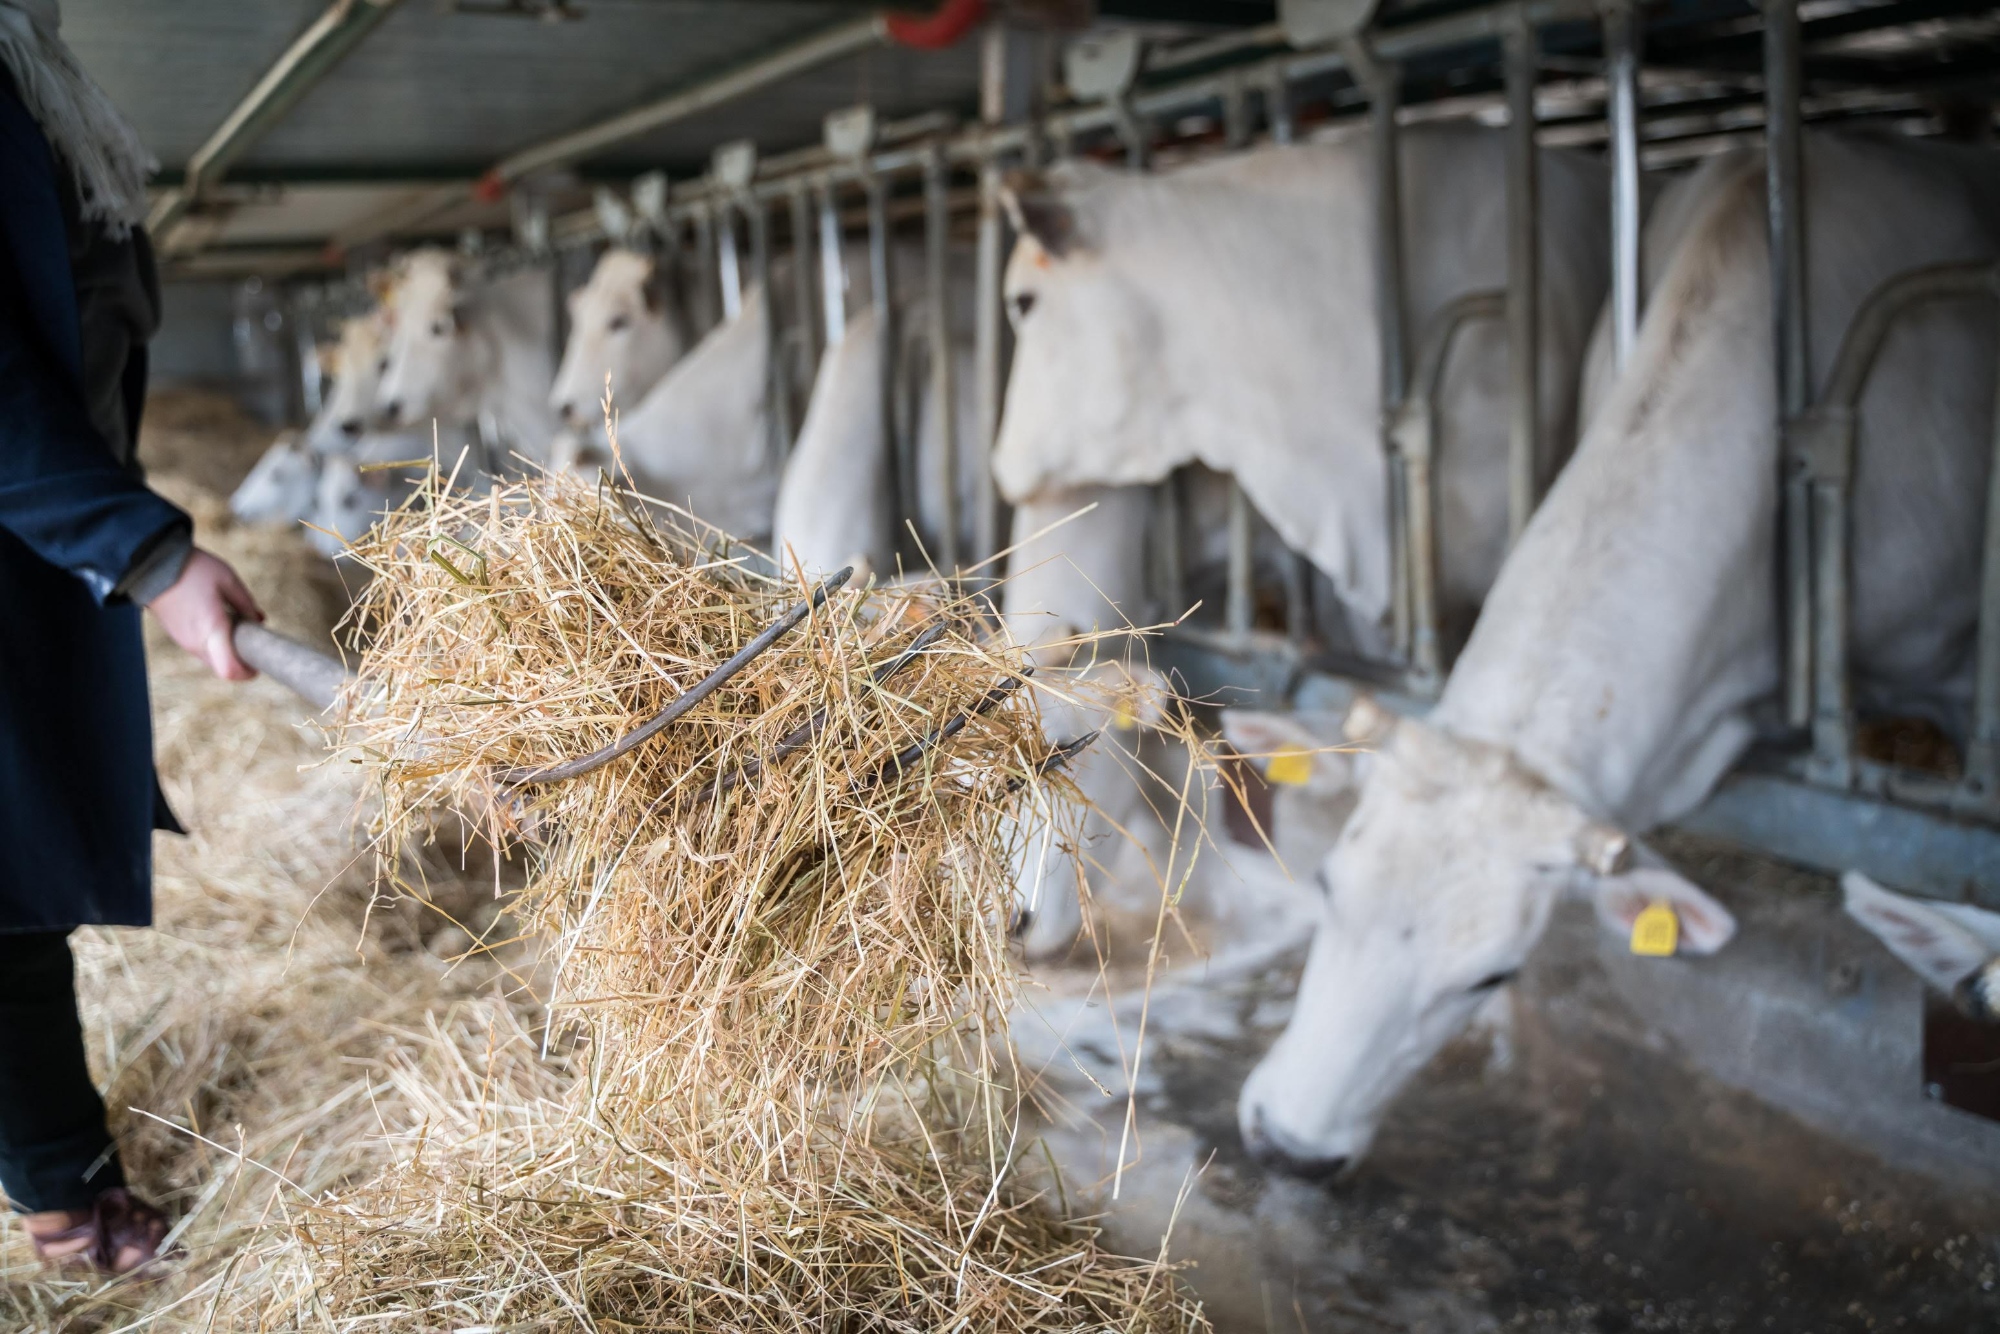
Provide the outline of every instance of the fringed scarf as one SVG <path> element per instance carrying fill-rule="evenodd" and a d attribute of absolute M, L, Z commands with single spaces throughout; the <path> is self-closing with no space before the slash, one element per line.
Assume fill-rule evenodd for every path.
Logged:
<path fill-rule="evenodd" d="M 46 135 L 57 157 L 73 174 L 84 219 L 101 224 L 112 238 L 122 239 L 145 218 L 147 206 L 145 178 L 159 166 L 122 115 L 84 70 L 60 36 L 59 0 L 0 0 L 0 64 L 5 66 L 23 103 Z"/>

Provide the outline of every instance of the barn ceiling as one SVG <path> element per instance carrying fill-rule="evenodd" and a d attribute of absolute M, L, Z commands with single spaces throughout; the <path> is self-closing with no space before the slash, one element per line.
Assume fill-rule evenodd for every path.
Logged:
<path fill-rule="evenodd" d="M 372 215 L 446 186 L 454 205 L 422 213 L 425 233 L 505 222 L 505 207 L 475 205 L 456 191 L 507 155 L 699 82 L 877 7 L 866 0 L 403 0 L 228 167 L 226 183 L 207 188 L 189 221 L 183 248 L 283 253 L 291 265 Z M 293 42 L 328 9 L 328 0 L 65 0 L 65 33 L 79 56 L 131 118 L 162 162 L 161 185 L 175 186 L 188 162 Z M 866 100 L 890 118 L 943 108 L 970 117 L 977 99 L 977 42 L 933 53 L 883 46 L 823 64 L 767 89 L 624 141 L 575 163 L 580 178 L 624 178 L 659 167 L 682 180 L 703 170 L 717 143 L 747 136 L 771 153 L 816 142 L 826 112 Z M 1987 0 L 1804 0 L 1809 72 L 1842 87 L 1874 81 L 1931 96 L 1990 103 L 2000 56 L 2000 12 Z M 1647 6 L 1650 58 L 1711 77 L 1755 75 L 1759 29 L 1750 0 L 1669 0 Z M 1271 0 L 1097 0 L 1101 23 L 1142 24 L 1163 41 L 1271 23 Z M 1412 100 L 1478 94 L 1497 73 L 1479 52 L 1411 62 Z M 1594 57 L 1594 25 L 1543 35 L 1558 76 L 1566 51 L 1579 69 Z M 1478 0 L 1385 0 L 1378 23 L 1471 8 Z M 913 9 L 933 8 L 939 0 L 902 0 Z M 520 11 L 560 11 L 560 22 Z M 1756 98 L 1739 80 L 1738 98 Z"/>

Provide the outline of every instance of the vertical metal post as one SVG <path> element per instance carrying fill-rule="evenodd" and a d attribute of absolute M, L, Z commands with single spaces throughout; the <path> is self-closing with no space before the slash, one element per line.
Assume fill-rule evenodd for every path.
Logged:
<path fill-rule="evenodd" d="M 990 459 L 997 439 L 1002 403 L 1002 364 L 1005 332 L 1002 305 L 1002 242 L 1001 173 L 997 158 L 989 153 L 980 161 L 978 229 L 976 263 L 975 393 L 978 473 L 976 478 L 972 562 L 984 562 L 1000 549 L 998 499 Z M 990 23 L 982 36 L 980 108 L 982 125 L 994 128 L 1005 121 L 1008 66 L 1008 31 L 1002 23 Z"/>
<path fill-rule="evenodd" d="M 285 295 L 285 319 L 292 333 L 297 361 L 299 394 L 303 420 L 309 422 L 318 415 L 323 403 L 323 379 L 313 329 L 311 313 L 318 303 L 308 299 L 311 294 L 288 288 Z"/>
<path fill-rule="evenodd" d="M 1991 812 L 2000 802 L 2000 376 L 1996 377 L 1993 438 L 1985 528 L 1980 610 L 1976 652 L 1972 727 L 1966 757 L 1964 791 L 1975 807 Z M 2000 270 L 1996 270 L 1995 295 L 2000 297 Z"/>
<path fill-rule="evenodd" d="M 750 243 L 752 280 L 765 305 L 767 430 L 772 458 L 782 460 L 788 456 L 794 436 L 787 370 L 782 352 L 783 335 L 776 292 L 772 280 L 769 216 L 763 203 L 746 196 L 744 207 Z"/>
<path fill-rule="evenodd" d="M 1781 440 L 1788 440 L 1792 421 L 1804 411 L 1811 396 L 1806 322 L 1805 219 L 1803 212 L 1800 112 L 1800 36 L 1797 0 L 1766 0 L 1763 6 L 1767 157 L 1767 201 L 1778 400 L 1776 425 Z M 1789 447 L 1780 453 L 1785 462 L 1783 529 L 1785 692 L 1787 721 L 1794 727 L 1806 727 L 1812 714 L 1812 542 L 1809 482 L 1791 461 Z"/>
<path fill-rule="evenodd" d="M 743 290 L 741 268 L 734 222 L 734 207 L 726 201 L 715 210 L 716 266 L 723 320 L 735 320 L 741 313 Z"/>
<path fill-rule="evenodd" d="M 1615 0 L 1603 17 L 1610 149 L 1612 221 L 1612 292 L 1614 364 L 1621 368 L 1628 362 L 1636 339 L 1642 304 L 1641 214 L 1639 132 L 1640 95 L 1639 80 L 1643 33 L 1635 9 L 1637 0 Z"/>
<path fill-rule="evenodd" d="M 705 204 L 693 213 L 695 257 L 695 278 L 694 289 L 697 297 L 693 313 L 703 334 L 720 322 L 719 299 L 719 259 L 716 248 L 716 232 L 712 206 Z"/>
<path fill-rule="evenodd" d="M 1251 504 L 1238 479 L 1232 474 L 1227 485 L 1227 537 L 1224 618 L 1225 631 L 1240 639 L 1248 638 L 1254 622 L 1253 533 Z M 1248 89 L 1240 75 L 1228 79 L 1222 103 L 1226 146 L 1235 152 L 1247 146 L 1251 134 Z"/>
<path fill-rule="evenodd" d="M 886 185 L 872 172 L 864 178 L 867 206 L 870 288 L 878 345 L 878 370 L 883 456 L 893 461 L 899 516 L 905 522 L 913 521 L 918 513 L 914 457 L 897 428 L 896 396 L 898 339 L 892 252 L 889 244 Z"/>
<path fill-rule="evenodd" d="M 938 557 L 944 573 L 955 574 L 961 566 L 960 520 L 954 351 L 951 324 L 948 251 L 950 222 L 947 167 L 942 146 L 935 146 L 924 160 L 924 188 L 926 223 L 926 262 L 929 296 L 931 395 L 939 423 L 938 475 L 942 491 L 941 532 L 938 539 Z"/>
<path fill-rule="evenodd" d="M 1282 68 L 1273 69 L 1264 91 L 1266 114 L 1272 143 L 1287 146 L 1295 141 L 1296 134 L 1296 119 L 1288 80 Z"/>
<path fill-rule="evenodd" d="M 1286 618 L 1289 641 L 1295 646 L 1304 645 L 1313 632 L 1311 598 L 1313 567 L 1305 555 L 1288 551 L 1285 569 Z M 1274 67 L 1264 88 L 1265 112 L 1272 144 L 1282 146 L 1292 145 L 1296 136 L 1296 120 L 1289 82 L 1282 67 Z"/>
<path fill-rule="evenodd" d="M 846 331 L 846 281 L 843 242 L 833 186 L 829 182 L 821 186 L 818 197 L 819 253 L 821 284 L 821 312 L 824 323 L 824 346 L 830 349 L 843 341 Z"/>
<path fill-rule="evenodd" d="M 1396 654 L 1407 662 L 1412 648 L 1413 626 L 1410 594 L 1409 495 L 1394 430 L 1407 385 L 1404 274 L 1397 116 L 1400 102 L 1400 66 L 1377 60 L 1359 38 L 1346 41 L 1342 47 L 1350 71 L 1370 102 L 1371 166 L 1374 225 L 1375 312 L 1379 349 L 1379 430 L 1386 463 L 1392 566 L 1392 636 Z"/>
<path fill-rule="evenodd" d="M 1539 383 L 1539 202 L 1535 96 L 1538 57 L 1536 32 L 1518 13 L 1505 34 L 1506 93 L 1509 115 L 1507 143 L 1508 294 L 1507 312 L 1510 389 L 1509 515 L 1511 541 L 1518 541 L 1539 500 L 1541 480 L 1541 435 Z"/>
<path fill-rule="evenodd" d="M 815 286 L 818 271 L 814 263 L 814 221 L 808 187 L 801 178 L 793 182 L 788 189 L 789 221 L 792 244 L 792 281 L 797 303 L 794 315 L 795 366 L 794 383 L 803 390 L 812 384 L 820 349 L 817 344 L 821 326 L 815 312 Z"/>

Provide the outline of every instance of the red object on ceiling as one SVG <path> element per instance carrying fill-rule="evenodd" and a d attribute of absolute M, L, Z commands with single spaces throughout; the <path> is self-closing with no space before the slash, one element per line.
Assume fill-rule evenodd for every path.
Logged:
<path fill-rule="evenodd" d="M 936 11 L 928 15 L 891 13 L 886 18 L 888 33 L 892 41 L 904 46 L 921 50 L 941 50 L 954 45 L 988 16 L 988 0 L 945 0 Z"/>

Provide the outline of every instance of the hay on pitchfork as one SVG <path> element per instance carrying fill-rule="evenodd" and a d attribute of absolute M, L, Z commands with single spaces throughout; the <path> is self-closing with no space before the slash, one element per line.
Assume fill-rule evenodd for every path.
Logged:
<path fill-rule="evenodd" d="M 302 1234 L 318 1264 L 313 1296 L 341 1324 L 425 1329 L 447 1319 L 528 1328 L 601 1319 L 623 1329 L 1177 1329 L 1201 1326 L 1200 1311 L 1161 1262 L 1114 1259 L 1021 1184 L 1020 1099 L 1004 1028 L 1012 991 L 1008 855 L 1023 794 L 1054 784 L 1071 749 L 1045 740 L 1022 656 L 995 636 L 980 604 L 936 583 L 922 590 L 852 588 L 785 575 L 684 514 L 602 483 L 548 476 L 465 499 L 436 482 L 354 553 L 377 576 L 355 619 L 367 632 L 344 740 L 369 761 L 383 794 L 376 843 L 384 876 L 398 877 L 439 804 L 479 812 L 486 838 L 528 860 L 520 912 L 555 959 L 550 1031 L 576 1040 L 575 1082 L 557 1099 L 481 1091 L 474 1134 L 423 1142 L 390 1174 L 317 1210 Z"/>

